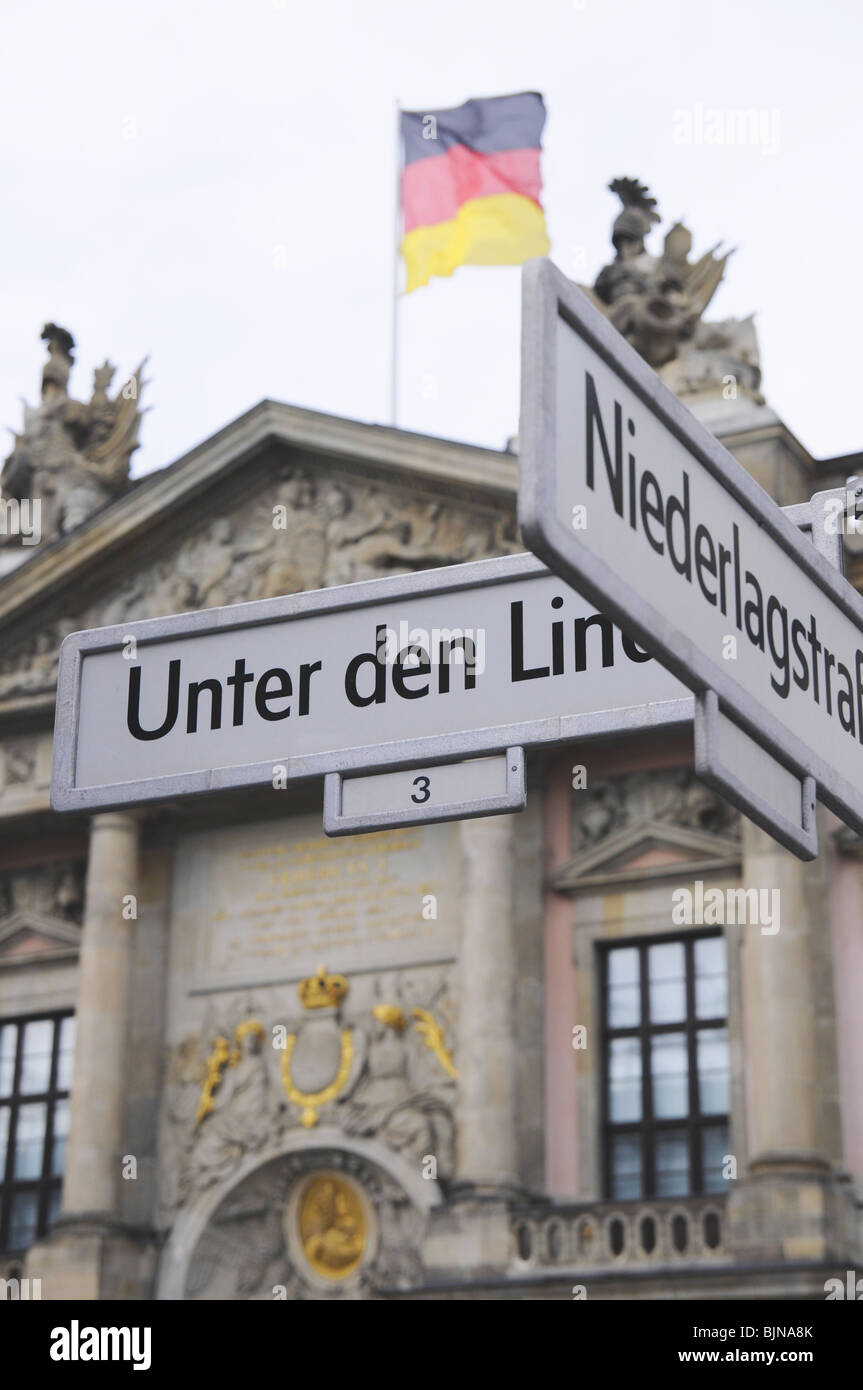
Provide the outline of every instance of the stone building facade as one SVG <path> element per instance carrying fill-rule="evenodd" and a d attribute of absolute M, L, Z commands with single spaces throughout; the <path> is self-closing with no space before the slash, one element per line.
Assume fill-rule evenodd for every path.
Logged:
<path fill-rule="evenodd" d="M 51 452 L 32 445 L 48 427 L 37 407 L 5 473 L 7 497 L 49 477 L 52 509 L 41 545 L 0 545 L 0 1066 L 0 1201 L 0 1275 L 41 1278 L 43 1297 L 109 1299 L 822 1298 L 826 1280 L 859 1266 L 863 1144 L 858 991 L 863 983 L 863 867 L 860 842 L 819 809 L 822 855 L 810 865 L 795 860 L 693 778 L 691 731 L 647 734 L 528 757 L 528 807 L 521 814 L 328 840 L 322 835 L 319 781 L 85 817 L 51 813 L 49 791 L 58 645 L 67 632 L 516 552 L 517 456 L 263 402 L 168 468 L 128 483 L 137 426 L 130 411 L 70 401 L 64 372 L 48 372 Z M 689 248 L 671 231 L 681 293 L 697 295 L 671 357 L 663 340 L 656 365 L 721 440 L 783 505 L 844 481 L 859 459 L 815 461 L 764 402 L 750 328 L 702 324 L 706 281 L 679 272 Z M 774 936 L 752 925 L 680 926 L 671 919 L 672 891 L 699 881 L 712 888 L 781 888 L 782 926 Z M 631 266 L 597 280 L 597 300 L 619 311 L 649 358 L 655 340 L 636 300 L 657 290 L 631 215 L 614 240 L 647 280 L 633 291 Z M 647 205 L 625 181 L 624 211 Z M 70 348 L 52 324 L 52 362 Z M 573 787 L 573 764 L 587 766 L 587 786 Z"/>

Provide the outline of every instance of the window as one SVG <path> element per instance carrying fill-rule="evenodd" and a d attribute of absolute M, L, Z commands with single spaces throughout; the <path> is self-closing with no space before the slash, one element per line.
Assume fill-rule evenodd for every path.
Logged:
<path fill-rule="evenodd" d="M 606 1196 L 617 1199 L 681 1196 L 724 1191 L 722 1168 L 729 1146 L 730 1086 L 725 943 L 721 934 L 689 933 L 685 938 L 649 940 L 602 949 L 604 1167 Z"/>
<path fill-rule="evenodd" d="M 0 1250 L 21 1251 L 50 1229 L 59 1211 L 69 1114 L 69 1094 L 73 1064 L 75 1019 L 72 1014 L 0 1020 Z"/>

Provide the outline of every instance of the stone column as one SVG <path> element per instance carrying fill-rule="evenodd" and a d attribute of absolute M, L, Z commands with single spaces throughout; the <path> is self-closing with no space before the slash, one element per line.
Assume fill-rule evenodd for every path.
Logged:
<path fill-rule="evenodd" d="M 771 934 L 752 924 L 743 927 L 743 980 L 746 1046 L 748 1147 L 752 1166 L 773 1155 L 810 1158 L 817 1145 L 814 1002 L 803 863 L 775 843 L 767 834 L 743 818 L 743 889 L 766 890 L 768 902 L 772 891 L 777 889 L 780 912 L 779 931 Z"/>
<path fill-rule="evenodd" d="M 516 1083 L 514 1021 L 515 956 L 513 938 L 513 854 L 514 816 L 504 815 L 463 822 L 460 827 L 463 862 L 463 910 L 458 968 L 460 998 L 457 1061 L 459 1079 L 458 1148 L 458 1178 L 479 1188 L 497 1189 L 517 1184 L 516 1107 Z"/>
<path fill-rule="evenodd" d="M 808 876 L 818 872 L 817 864 L 808 866 L 776 844 L 771 837 L 743 817 L 743 856 L 742 889 L 779 892 L 779 931 L 749 922 L 742 927 L 743 1036 L 745 1059 L 748 1163 L 743 1180 L 732 1190 L 729 1212 L 729 1238 L 739 1255 L 761 1260 L 822 1258 L 841 1248 L 847 1232 L 847 1194 L 838 1187 L 819 1134 L 820 1111 L 817 1036 L 818 1020 L 811 932 L 830 932 L 830 895 L 822 889 L 820 896 L 809 892 Z"/>
<path fill-rule="evenodd" d="M 845 851 L 834 856 L 834 973 L 837 1021 L 838 1094 L 841 1108 L 844 1163 L 854 1178 L 859 1189 L 863 1192 L 863 1089 L 860 1084 L 860 1060 L 863 1056 L 863 1011 L 860 1006 L 860 983 L 863 979 L 863 868 L 863 842 L 844 831 Z"/>
<path fill-rule="evenodd" d="M 573 958 L 573 929 L 574 911 L 572 898 L 548 888 L 545 893 L 544 909 L 545 1023 L 545 1080 L 546 1192 L 549 1196 L 573 1198 L 579 1191 L 578 1150 L 578 1059 L 582 1055 L 572 1050 L 572 1025 L 585 1022 L 578 1014 L 577 976 Z M 546 777 L 544 828 L 545 868 L 547 877 L 571 858 L 572 755 L 553 763 Z"/>
<path fill-rule="evenodd" d="M 124 915 L 124 900 L 137 893 L 139 827 L 137 819 L 129 813 L 107 813 L 94 818 L 91 829 L 76 1019 L 76 1045 L 62 1209 L 63 1215 L 116 1212 L 125 1082 L 126 1041 L 132 973 L 134 918 Z"/>
<path fill-rule="evenodd" d="M 118 1212 L 126 1074 L 126 1045 L 133 967 L 134 917 L 123 915 L 124 900 L 138 893 L 139 825 L 133 814 L 110 812 L 92 819 L 76 1012 L 76 1049 L 70 1101 L 70 1122 L 61 1214 L 51 1234 L 28 1250 L 27 1275 L 42 1279 L 42 1297 L 49 1301 L 148 1297 L 154 1256 L 140 1234 L 127 1229 Z"/>

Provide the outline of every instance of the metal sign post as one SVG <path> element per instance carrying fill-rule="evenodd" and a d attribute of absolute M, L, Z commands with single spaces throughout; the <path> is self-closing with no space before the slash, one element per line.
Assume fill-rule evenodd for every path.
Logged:
<path fill-rule="evenodd" d="M 616 330 L 549 261 L 533 261 L 524 268 L 519 520 L 528 544 L 552 569 L 656 655 L 698 698 L 700 762 L 752 818 L 804 858 L 815 853 L 810 806 L 813 779 L 820 799 L 857 831 L 863 833 L 863 600 L 834 567 L 840 544 L 817 519 L 822 493 L 808 504 L 812 545 L 788 516 L 676 398 Z M 749 758 L 746 749 L 754 742 L 766 757 Z"/>

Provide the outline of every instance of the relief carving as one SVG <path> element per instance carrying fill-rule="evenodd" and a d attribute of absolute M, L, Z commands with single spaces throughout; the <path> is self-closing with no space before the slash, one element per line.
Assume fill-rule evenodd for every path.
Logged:
<path fill-rule="evenodd" d="M 264 1027 L 242 1029 L 243 1022 L 260 1019 L 259 1001 L 235 998 L 207 1011 L 201 1035 L 187 1038 L 169 1053 L 165 1079 L 165 1117 L 161 1204 L 168 1211 L 183 1203 L 194 1192 L 225 1178 L 245 1155 L 260 1148 L 278 1129 L 280 1099 L 269 1062 L 271 1036 Z"/>
<path fill-rule="evenodd" d="M 422 1269 L 419 1252 L 427 1220 L 390 1176 L 370 1161 L 342 1149 L 325 1148 L 286 1155 L 262 1164 L 227 1196 L 215 1211 L 192 1256 L 185 1284 L 185 1298 L 211 1300 L 242 1298 L 253 1300 L 343 1298 L 366 1298 L 383 1288 L 408 1288 L 421 1283 Z"/>
<path fill-rule="evenodd" d="M 26 913 L 65 920 L 80 925 L 82 921 L 86 867 L 83 862 L 63 861 L 58 863 L 20 870 L 8 870 L 0 872 L 0 920 L 13 913 Z"/>
<path fill-rule="evenodd" d="M 268 493 L 264 485 L 229 515 L 211 519 L 182 538 L 161 559 L 115 581 L 111 591 L 62 624 L 53 625 L 0 659 L 0 696 L 54 688 L 57 648 L 68 631 L 231 604 L 518 551 L 520 546 L 514 519 L 506 514 L 417 499 L 405 490 L 388 489 L 366 482 L 335 481 L 298 468 L 284 471 Z"/>
<path fill-rule="evenodd" d="M 388 972 L 375 980 L 375 995 L 386 1010 L 348 1009 L 344 995 L 337 1004 L 304 1002 L 301 1017 L 287 993 L 280 1008 L 276 990 L 265 1006 L 260 996 L 223 996 L 208 1008 L 200 1034 L 187 1038 L 169 1053 L 165 1082 L 161 1204 L 164 1222 L 194 1194 L 229 1176 L 242 1160 L 296 1128 L 314 1129 L 319 1120 L 340 1126 L 346 1135 L 375 1137 L 419 1165 L 427 1154 L 436 1156 L 438 1176 L 445 1179 L 455 1171 L 455 1082 L 442 1060 L 455 1029 L 455 1010 L 448 984 L 448 967 Z M 428 1044 L 428 1017 L 434 1020 L 435 1049 Z M 405 1017 L 404 1029 L 392 1026 L 396 1013 Z M 328 982 L 343 978 L 324 974 Z M 344 1038 L 350 1039 L 346 1061 Z"/>
<path fill-rule="evenodd" d="M 429 1153 L 436 1158 L 438 1177 L 451 1177 L 455 1167 L 454 1081 L 419 1027 L 399 1027 L 401 1019 L 417 1012 L 434 1018 L 441 1035 L 454 1036 L 454 1005 L 448 989 L 448 970 L 432 971 L 407 971 L 380 976 L 376 985 L 384 1007 L 372 1011 L 368 1067 L 350 1100 L 345 1104 L 342 1124 L 346 1133 L 382 1138 L 391 1148 L 419 1162 Z M 415 1022 L 428 1028 L 428 1022 L 418 1018 Z"/>
<path fill-rule="evenodd" d="M 4 642 L 0 660 L 0 701 L 17 697 L 49 693 L 53 695 L 56 689 L 58 656 L 60 646 L 64 637 L 84 624 L 70 618 L 54 621 L 35 633 L 30 632 L 17 641 Z"/>
<path fill-rule="evenodd" d="M 38 750 L 36 737 L 21 737 L 8 739 L 0 748 L 0 793 L 7 787 L 27 784 L 35 779 Z"/>
<path fill-rule="evenodd" d="M 574 852 L 596 845 L 610 836 L 640 822 L 659 821 L 733 838 L 739 836 L 739 812 L 698 780 L 689 767 L 603 779 L 575 793 L 572 800 L 572 843 Z"/>

